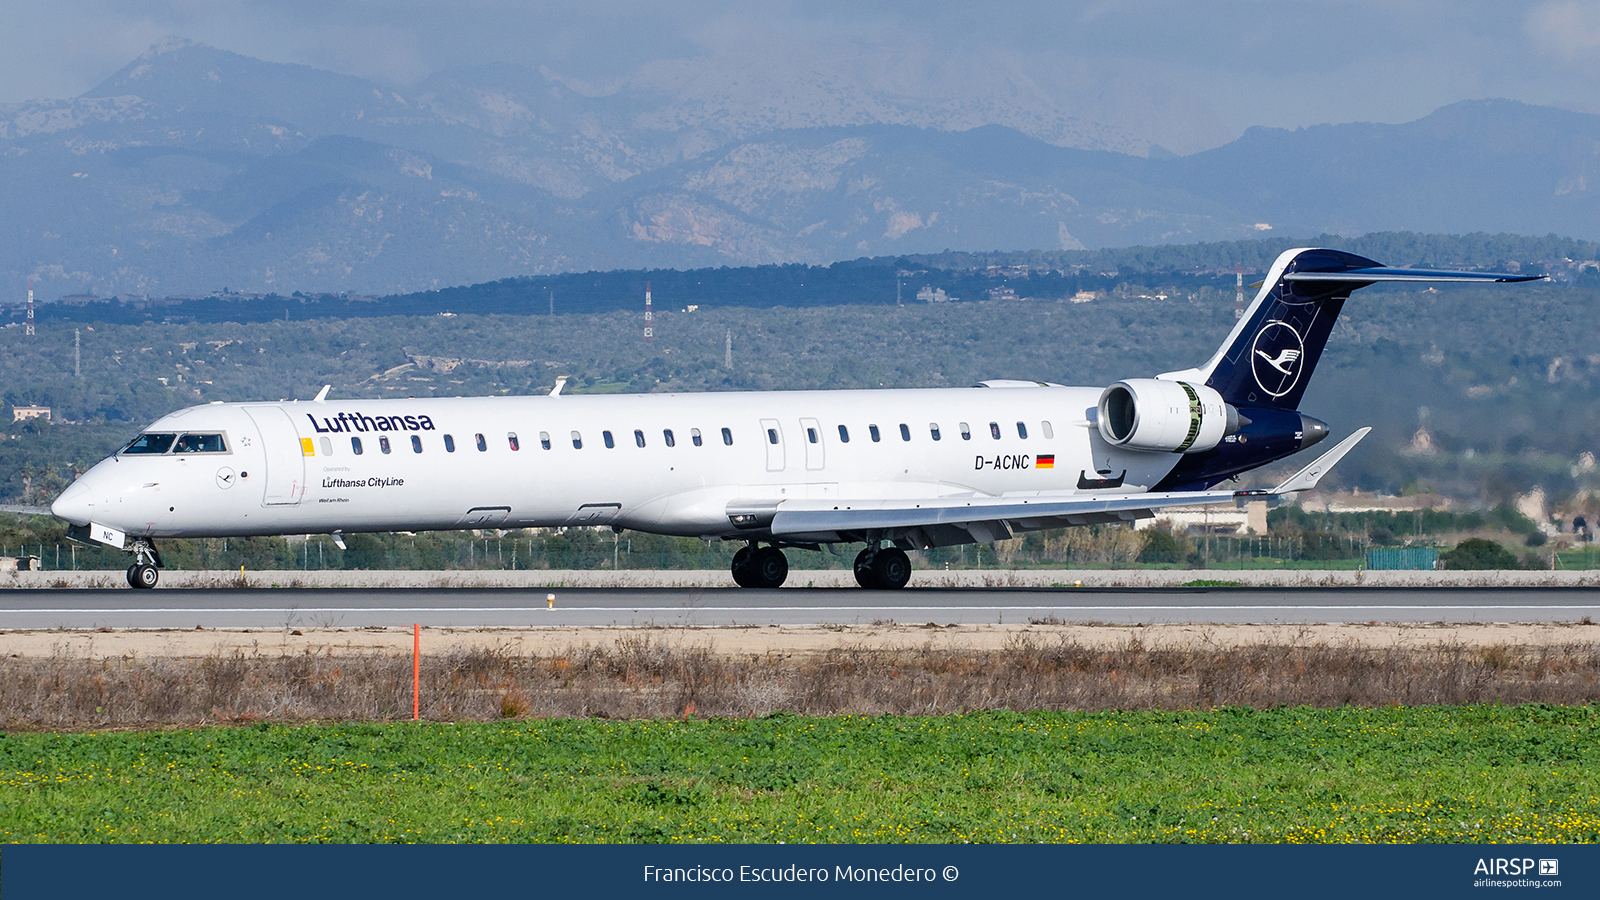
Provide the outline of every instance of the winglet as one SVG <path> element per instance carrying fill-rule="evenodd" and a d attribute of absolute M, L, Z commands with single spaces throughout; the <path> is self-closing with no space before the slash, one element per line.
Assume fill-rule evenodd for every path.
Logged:
<path fill-rule="evenodd" d="M 559 396 L 568 381 L 568 376 L 559 376 L 555 385 L 549 396 L 554 397 Z"/>
<path fill-rule="evenodd" d="M 325 384 L 314 398 L 312 402 L 323 403 L 326 399 L 331 389 L 331 385 Z"/>
<path fill-rule="evenodd" d="M 1304 468 L 1268 492 L 1273 495 L 1310 490 L 1316 487 L 1320 479 L 1368 434 L 1372 430 L 1369 425 L 1358 430 Z"/>

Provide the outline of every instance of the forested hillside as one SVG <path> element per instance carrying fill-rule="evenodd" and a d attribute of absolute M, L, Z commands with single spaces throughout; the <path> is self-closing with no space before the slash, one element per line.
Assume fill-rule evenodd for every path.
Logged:
<path fill-rule="evenodd" d="M 699 307 L 795 307 L 916 303 L 921 288 L 938 288 L 952 302 L 982 301 L 994 290 L 1034 299 L 1063 299 L 1085 292 L 1144 289 L 1144 293 L 1194 292 L 1209 287 L 1232 291 L 1238 267 L 1256 280 L 1283 250 L 1304 246 L 1333 247 L 1368 256 L 1386 265 L 1547 272 L 1559 282 L 1600 288 L 1600 244 L 1557 236 L 1533 237 L 1505 234 L 1450 235 L 1391 232 L 1348 238 L 1335 235 L 1083 251 L 946 252 L 929 255 L 865 258 L 820 267 L 795 264 L 729 268 L 620 270 L 523 277 L 378 298 L 347 294 L 252 295 L 226 292 L 202 297 L 163 299 L 114 299 L 43 304 L 36 312 L 40 321 L 140 323 L 147 322 L 238 322 L 429 315 L 434 313 L 540 315 L 642 310 L 645 287 L 652 288 L 657 309 Z M 23 308 L 11 306 L 11 321 L 18 321 Z"/>

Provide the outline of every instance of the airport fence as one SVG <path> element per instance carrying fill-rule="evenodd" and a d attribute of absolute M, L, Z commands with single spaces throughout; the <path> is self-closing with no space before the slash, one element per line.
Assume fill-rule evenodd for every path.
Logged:
<path fill-rule="evenodd" d="M 165 567 L 176 570 L 445 570 L 714 570 L 727 568 L 741 544 L 623 533 L 613 541 L 608 530 L 601 539 L 551 540 L 546 536 L 443 533 L 345 535 L 343 550 L 329 536 L 159 541 Z M 991 544 L 944 547 L 910 554 L 917 568 L 950 570 L 1027 569 L 1354 570 L 1360 568 L 1434 568 L 1438 548 L 1368 548 L 1359 539 L 1317 542 L 1287 536 L 1190 538 L 1192 545 L 1170 550 L 1146 549 L 1136 542 L 1019 539 Z M 61 542 L 0 545 L 0 570 L 7 560 L 37 559 L 36 567 L 44 571 L 105 571 L 126 569 L 131 557 L 113 548 Z M 1536 548 L 1517 558 L 1523 569 L 1590 570 L 1600 568 L 1600 552 L 1593 544 L 1567 549 Z M 793 570 L 850 569 L 859 544 L 814 550 L 791 548 L 786 553 Z"/>

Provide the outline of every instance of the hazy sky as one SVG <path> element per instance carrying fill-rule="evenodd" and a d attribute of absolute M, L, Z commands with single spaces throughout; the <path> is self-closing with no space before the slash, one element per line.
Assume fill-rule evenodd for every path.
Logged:
<path fill-rule="evenodd" d="M 87 90 L 165 36 L 183 37 L 270 61 L 302 63 L 404 86 L 442 69 L 491 61 L 540 66 L 598 85 L 625 78 L 647 61 L 662 59 L 930 55 L 956 67 L 1004 64 L 1048 84 L 1087 68 L 1133 78 L 1147 89 L 1196 95 L 1233 135 L 1250 125 L 1293 126 L 1352 121 L 1407 122 L 1455 100 L 1497 96 L 1600 113 L 1600 0 L 1144 0 L 878 3 L 847 0 L 790 3 L 524 0 L 57 0 L 47 3 L 0 0 L 0 31 L 10 38 L 0 59 L 0 102 L 70 97 Z"/>

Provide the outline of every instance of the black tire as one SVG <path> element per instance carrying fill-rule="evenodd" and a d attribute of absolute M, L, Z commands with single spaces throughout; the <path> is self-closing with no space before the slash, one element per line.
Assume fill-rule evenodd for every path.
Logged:
<path fill-rule="evenodd" d="M 129 569 L 129 581 L 131 586 L 137 589 L 153 589 L 159 581 L 159 571 L 155 566 L 146 564 L 136 564 Z"/>
<path fill-rule="evenodd" d="M 780 549 L 773 547 L 766 547 L 757 550 L 753 556 L 754 581 L 756 586 L 766 588 L 778 588 L 785 582 L 789 569 L 786 557 Z"/>
<path fill-rule="evenodd" d="M 129 586 L 135 588 L 139 587 L 135 576 L 135 572 L 138 567 L 137 563 L 130 565 L 126 571 L 126 579 Z"/>
<path fill-rule="evenodd" d="M 750 546 L 745 546 L 735 553 L 731 566 L 731 574 L 737 585 L 744 588 L 752 588 L 758 586 L 755 580 L 755 570 L 753 559 L 755 554 Z"/>
<path fill-rule="evenodd" d="M 912 567 L 909 558 L 905 552 L 893 547 L 878 551 L 872 565 L 872 570 L 880 588 L 894 590 L 902 589 L 909 581 Z"/>
<path fill-rule="evenodd" d="M 870 564 L 870 555 L 874 552 L 871 547 L 861 550 L 854 562 L 854 574 L 859 586 L 865 589 L 881 589 L 876 575 Z"/>

